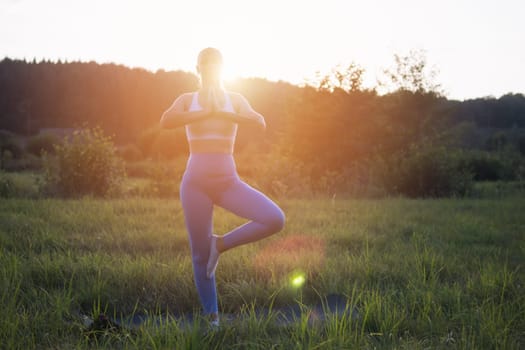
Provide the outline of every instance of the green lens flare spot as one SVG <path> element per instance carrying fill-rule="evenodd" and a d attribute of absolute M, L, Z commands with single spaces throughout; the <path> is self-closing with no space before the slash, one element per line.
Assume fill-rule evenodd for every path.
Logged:
<path fill-rule="evenodd" d="M 294 276 L 293 276 L 291 280 L 291 283 L 293 287 L 298 288 L 302 287 L 306 281 L 304 274 L 299 274 Z"/>

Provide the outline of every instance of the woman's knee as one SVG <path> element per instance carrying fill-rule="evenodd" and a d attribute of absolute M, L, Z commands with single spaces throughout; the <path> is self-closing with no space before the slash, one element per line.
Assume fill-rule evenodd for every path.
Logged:
<path fill-rule="evenodd" d="M 284 227 L 286 219 L 284 212 L 279 208 L 277 208 L 268 221 L 267 224 L 269 226 L 272 233 L 276 233 L 282 230 Z"/>

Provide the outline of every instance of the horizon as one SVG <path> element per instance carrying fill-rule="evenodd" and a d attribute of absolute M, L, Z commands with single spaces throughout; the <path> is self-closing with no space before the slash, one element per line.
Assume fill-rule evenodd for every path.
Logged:
<path fill-rule="evenodd" d="M 457 3 L 451 0 L 422 4 L 414 0 L 403 0 L 394 4 L 384 0 L 361 4 L 354 4 L 339 0 L 330 0 L 322 4 L 292 0 L 281 3 L 276 0 L 246 4 L 230 0 L 218 3 L 203 0 L 180 4 L 158 0 L 146 4 L 139 1 L 94 1 L 89 3 L 74 3 L 63 0 L 54 0 L 44 3 L 33 0 L 8 0 L 0 5 L 0 35 L 4 38 L 0 56 L 21 60 L 110 63 L 150 71 L 183 71 L 195 74 L 196 56 L 201 49 L 208 46 L 219 47 L 225 58 L 225 81 L 237 78 L 258 78 L 273 81 L 281 81 L 300 86 L 315 81 L 317 72 L 323 76 L 339 65 L 344 67 L 354 62 L 364 69 L 363 86 L 368 89 L 376 86 L 382 70 L 390 68 L 394 62 L 394 54 L 406 55 L 412 50 L 424 52 L 428 68 L 437 71 L 435 82 L 441 85 L 447 98 L 457 100 L 490 97 L 498 98 L 509 93 L 525 94 L 525 27 L 520 18 L 525 5 L 517 0 L 507 0 L 495 6 L 487 0 L 474 2 L 467 0 Z"/>

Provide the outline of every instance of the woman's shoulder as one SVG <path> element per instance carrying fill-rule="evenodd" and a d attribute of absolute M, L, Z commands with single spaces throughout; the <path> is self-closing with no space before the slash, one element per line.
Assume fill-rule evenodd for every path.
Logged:
<path fill-rule="evenodd" d="M 177 99 L 186 107 L 190 105 L 192 101 L 193 97 L 196 93 L 196 91 L 192 92 L 186 92 L 179 95 Z"/>
<path fill-rule="evenodd" d="M 191 98 L 189 99 L 193 98 L 194 95 L 198 93 L 198 91 L 192 91 L 190 92 L 186 92 L 181 94 L 180 97 L 186 99 Z"/>
<path fill-rule="evenodd" d="M 191 99 L 195 93 L 196 92 L 186 92 L 177 96 L 176 100 L 185 101 L 189 99 L 191 102 Z"/>

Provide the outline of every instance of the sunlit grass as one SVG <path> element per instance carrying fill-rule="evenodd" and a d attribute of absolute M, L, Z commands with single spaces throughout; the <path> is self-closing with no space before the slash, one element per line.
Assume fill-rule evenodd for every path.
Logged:
<path fill-rule="evenodd" d="M 3 315 L 0 319 L 0 338 L 5 348 L 247 348 L 251 349 L 358 348 L 520 348 L 525 343 L 525 303 L 523 263 L 525 259 L 525 200 L 520 198 L 473 200 L 417 200 L 395 199 L 371 200 L 289 200 L 280 202 L 287 215 L 287 226 L 283 232 L 263 241 L 228 252 L 221 259 L 217 274 L 220 310 L 236 317 L 214 333 L 175 322 L 169 315 L 190 314 L 199 307 L 193 280 L 189 250 L 181 208 L 178 200 L 137 198 L 100 200 L 86 198 L 80 200 L 30 199 L 8 199 L 0 202 L 0 305 Z M 138 330 L 108 333 L 96 338 L 88 336 L 79 315 L 95 316 L 100 312 L 114 316 L 149 315 L 148 321 Z M 330 294 L 346 295 L 352 312 L 338 317 L 331 315 L 322 322 L 312 324 L 307 306 Z M 281 306 L 305 305 L 304 312 L 291 324 L 279 327 L 276 312 Z M 216 232 L 223 233 L 243 221 L 218 209 L 215 216 Z"/>

